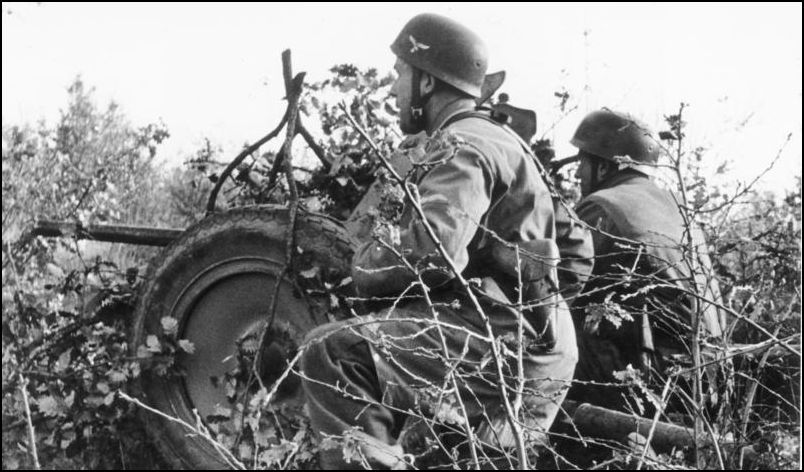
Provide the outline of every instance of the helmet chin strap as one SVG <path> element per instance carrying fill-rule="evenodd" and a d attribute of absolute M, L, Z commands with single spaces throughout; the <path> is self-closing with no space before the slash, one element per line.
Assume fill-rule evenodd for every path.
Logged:
<path fill-rule="evenodd" d="M 596 191 L 599 185 L 599 162 L 596 160 L 594 160 L 591 170 L 590 191 L 592 192 Z"/>
<path fill-rule="evenodd" d="M 423 130 L 426 126 L 426 122 L 423 111 L 425 105 L 433 95 L 433 90 L 423 95 L 420 92 L 420 88 L 422 73 L 421 69 L 414 67 L 411 76 L 411 101 L 410 105 L 411 111 L 411 117 L 414 127 L 419 131 Z"/>

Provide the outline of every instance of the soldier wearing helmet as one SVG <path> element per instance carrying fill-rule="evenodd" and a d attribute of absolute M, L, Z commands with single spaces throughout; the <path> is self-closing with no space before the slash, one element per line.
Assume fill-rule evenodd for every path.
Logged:
<path fill-rule="evenodd" d="M 624 169 L 632 169 L 647 176 L 653 175 L 660 153 L 660 146 L 648 127 L 636 118 L 626 114 L 605 109 L 593 112 L 586 116 L 579 126 L 570 142 L 579 149 L 578 158 L 581 164 L 576 175 L 580 180 L 582 196 L 586 196 L 598 189 L 607 178 Z"/>
<path fill-rule="evenodd" d="M 451 427 L 470 428 L 482 439 L 503 448 L 512 447 L 510 429 L 503 410 L 495 361 L 488 362 L 490 350 L 487 321 L 496 337 L 515 339 L 520 325 L 524 331 L 525 422 L 535 431 L 546 431 L 553 422 L 570 381 L 577 358 L 573 323 L 564 299 L 557 292 L 555 225 L 552 198 L 533 158 L 511 130 L 474 109 L 487 69 L 487 50 L 478 36 L 461 24 L 439 15 L 421 14 L 408 21 L 392 45 L 398 77 L 391 90 L 400 111 L 400 127 L 407 135 L 424 131 L 429 138 L 415 180 L 422 216 L 410 206 L 403 212 L 398 237 L 365 243 L 355 253 L 353 279 L 358 292 L 363 297 L 384 297 L 395 303 L 371 317 L 327 324 L 310 332 L 301 370 L 309 377 L 304 383 L 312 427 L 324 435 L 341 436 L 358 428 L 365 443 L 361 450 L 373 467 L 399 467 L 406 439 L 399 435 L 413 420 L 407 413 L 415 411 L 426 417 L 441 418 L 448 403 L 458 412 Z M 517 312 L 517 274 L 514 265 L 515 245 L 532 249 L 531 255 L 542 262 L 522 263 L 522 292 L 540 297 L 535 308 Z M 321 466 L 347 468 L 341 448 L 322 452 Z M 453 265 L 465 280 L 473 280 L 471 291 L 482 307 L 482 313 L 448 266 Z M 516 363 L 509 356 L 502 367 L 509 376 Z M 438 244 L 429 235 L 430 228 L 438 238 Z"/>
<path fill-rule="evenodd" d="M 694 318 L 700 319 L 703 335 L 717 336 L 721 334 L 721 321 L 716 307 L 692 294 L 693 284 L 697 285 L 698 293 L 711 300 L 717 300 L 718 290 L 712 274 L 703 233 L 693 225 L 692 232 L 697 255 L 684 258 L 688 232 L 673 195 L 657 186 L 650 177 L 656 169 L 662 149 L 649 127 L 629 114 L 603 109 L 591 113 L 582 120 L 570 143 L 578 148 L 579 167 L 575 175 L 580 179 L 582 196 L 577 208 L 578 217 L 592 228 L 595 257 L 593 272 L 573 310 L 579 337 L 579 361 L 576 373 L 577 380 L 616 383 L 613 372 L 626 370 L 629 365 L 642 371 L 646 378 L 656 380 L 668 366 L 668 361 L 672 356 L 690 353 L 688 342 Z M 569 396 L 612 408 L 625 408 L 623 389 L 579 383 L 574 387 Z M 604 311 L 619 319 L 613 323 L 603 316 Z"/>
<path fill-rule="evenodd" d="M 444 95 L 454 100 L 462 97 L 467 109 L 472 109 L 471 98 L 479 98 L 487 67 L 487 53 L 485 45 L 476 34 L 448 18 L 430 14 L 424 14 L 416 17 L 409 22 L 391 45 L 391 49 L 397 58 L 394 68 L 399 76 L 390 93 L 396 97 L 400 113 L 400 128 L 407 134 L 414 134 L 427 129 L 428 121 L 432 129 L 441 124 L 434 112 L 425 113 L 425 108 L 444 108 L 430 100 L 435 96 L 440 99 Z"/>

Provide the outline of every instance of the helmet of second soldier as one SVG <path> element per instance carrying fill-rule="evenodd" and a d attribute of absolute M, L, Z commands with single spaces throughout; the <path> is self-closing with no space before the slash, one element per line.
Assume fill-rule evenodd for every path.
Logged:
<path fill-rule="evenodd" d="M 475 98 L 480 97 L 487 67 L 488 55 L 485 44 L 476 34 L 464 26 L 448 18 L 433 14 L 420 14 L 411 19 L 403 28 L 391 46 L 392 53 L 414 67 L 426 72 L 457 89 Z"/>
<path fill-rule="evenodd" d="M 626 167 L 631 167 L 650 175 L 661 154 L 661 146 L 652 131 L 646 124 L 629 114 L 610 110 L 605 108 L 590 113 L 582 120 L 570 142 L 579 149 L 591 154 L 618 164 L 621 168 Z"/>

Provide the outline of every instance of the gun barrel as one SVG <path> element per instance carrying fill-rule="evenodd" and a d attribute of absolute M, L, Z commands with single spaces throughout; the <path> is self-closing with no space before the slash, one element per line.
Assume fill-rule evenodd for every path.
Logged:
<path fill-rule="evenodd" d="M 33 229 L 31 234 L 36 236 L 55 237 L 67 237 L 72 236 L 81 239 L 141 245 L 158 246 L 165 246 L 181 235 L 185 231 L 180 229 L 104 224 L 92 224 L 85 226 L 75 222 L 71 222 L 47 220 L 40 220 Z"/>

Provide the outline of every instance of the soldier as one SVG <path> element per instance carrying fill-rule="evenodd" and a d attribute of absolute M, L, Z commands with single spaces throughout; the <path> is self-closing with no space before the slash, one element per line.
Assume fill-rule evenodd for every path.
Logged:
<path fill-rule="evenodd" d="M 512 446 L 503 407 L 497 365 L 489 356 L 491 348 L 485 322 L 442 256 L 442 250 L 464 279 L 477 281 L 472 288 L 489 320 L 495 338 L 515 341 L 521 323 L 524 333 L 525 421 L 533 432 L 546 431 L 554 420 L 577 361 L 573 324 L 565 303 L 555 292 L 558 283 L 555 267 L 542 258 L 556 258 L 554 213 L 550 194 L 525 146 L 507 128 L 474 109 L 487 66 L 487 50 L 477 34 L 448 18 L 424 13 L 409 20 L 391 46 L 398 76 L 391 90 L 400 111 L 400 127 L 407 135 L 425 131 L 431 139 L 415 180 L 420 198 L 420 210 L 441 243 L 432 240 L 421 217 L 409 204 L 404 211 L 398 236 L 365 243 L 354 255 L 353 279 L 360 296 L 398 299 L 391 308 L 371 316 L 324 325 L 308 335 L 309 346 L 302 359 L 305 395 L 313 429 L 325 436 L 341 436 L 356 429 L 362 432 L 362 450 L 372 467 L 399 467 L 402 451 L 400 433 L 411 411 L 433 417 L 450 417 L 454 427 L 463 428 L 466 418 L 481 438 L 503 448 Z M 513 243 L 529 248 L 537 260 L 522 264 L 522 292 L 540 300 L 522 313 L 515 308 L 518 294 Z M 340 449 L 328 449 L 321 452 L 321 467 L 339 468 L 348 466 Z M 499 366 L 507 377 L 516 378 L 517 361 L 509 356 Z M 511 352 L 516 352 L 516 344 L 509 342 Z"/>
<path fill-rule="evenodd" d="M 588 114 L 580 124 L 570 142 L 579 149 L 576 177 L 580 179 L 582 198 L 577 207 L 577 215 L 592 228 L 595 258 L 593 272 L 573 310 L 579 337 L 579 362 L 575 377 L 581 381 L 616 383 L 613 372 L 626 370 L 629 365 L 645 374 L 663 372 L 671 355 L 689 354 L 690 331 L 695 317 L 701 321 L 703 335 L 720 336 L 721 326 L 718 310 L 703 299 L 716 300 L 718 293 L 702 232 L 692 223 L 686 226 L 673 195 L 657 186 L 649 177 L 654 173 L 661 149 L 652 132 L 644 123 L 627 114 L 604 109 Z M 623 388 L 587 385 L 582 383 L 573 387 L 570 397 L 591 402 L 605 407 L 623 409 Z M 694 253 L 688 252 L 688 228 L 692 230 Z M 697 287 L 698 298 L 693 289 L 693 280 Z M 607 320 L 603 312 L 613 316 Z"/>
<path fill-rule="evenodd" d="M 566 199 L 572 199 L 573 195 L 562 194 L 561 188 L 564 177 L 557 171 L 563 166 L 576 160 L 572 158 L 555 161 L 555 152 L 549 139 L 542 139 L 537 141 L 530 147 L 544 168 L 548 169 L 553 183 L 553 195 L 556 231 L 556 242 L 559 248 L 560 260 L 558 267 L 559 284 L 562 295 L 570 306 L 574 305 L 578 295 L 592 271 L 594 253 L 591 233 L 587 227 L 577 216 Z"/>

